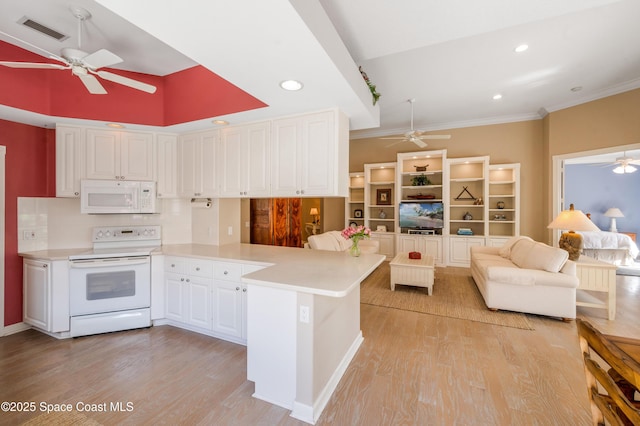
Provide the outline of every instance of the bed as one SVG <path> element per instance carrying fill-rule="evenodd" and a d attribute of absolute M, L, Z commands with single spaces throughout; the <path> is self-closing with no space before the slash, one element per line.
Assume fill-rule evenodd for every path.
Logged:
<path fill-rule="evenodd" d="M 632 264 L 640 252 L 635 242 L 628 235 L 619 233 L 603 231 L 596 231 L 592 232 L 579 232 L 583 237 L 583 254 L 590 257 L 620 266 L 626 266 Z"/>

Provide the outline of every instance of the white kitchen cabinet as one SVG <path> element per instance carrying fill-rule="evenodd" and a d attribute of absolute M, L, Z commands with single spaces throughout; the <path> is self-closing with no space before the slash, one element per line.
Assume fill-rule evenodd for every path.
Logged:
<path fill-rule="evenodd" d="M 178 195 L 184 197 L 213 197 L 218 195 L 216 183 L 216 153 L 219 140 L 219 130 L 214 130 L 205 132 L 193 133 L 180 136 L 178 142 Z"/>
<path fill-rule="evenodd" d="M 213 262 L 208 260 L 167 257 L 165 261 L 165 314 L 166 318 L 186 325 L 193 326 L 207 330 L 211 330 L 211 293 L 213 282 Z"/>
<path fill-rule="evenodd" d="M 371 239 L 379 242 L 379 248 L 378 253 L 384 255 L 388 258 L 393 258 L 395 255 L 395 234 L 390 232 L 371 232 Z"/>
<path fill-rule="evenodd" d="M 156 144 L 156 171 L 157 193 L 157 198 L 178 198 L 178 181 L 177 158 L 177 136 L 168 134 L 158 134 Z"/>
<path fill-rule="evenodd" d="M 336 110 L 321 112 L 274 120 L 272 124 L 271 176 L 272 196 L 287 197 L 348 196 L 349 175 L 348 170 L 348 118 Z"/>
<path fill-rule="evenodd" d="M 69 330 L 69 290 L 67 261 L 53 261 L 33 259 L 23 259 L 23 322 L 48 332 L 64 332 Z"/>
<path fill-rule="evenodd" d="M 154 175 L 153 134 L 149 133 L 128 132 L 93 129 L 86 129 L 86 179 L 107 179 L 130 180 L 153 181 Z"/>
<path fill-rule="evenodd" d="M 449 259 L 448 264 L 454 266 L 468 267 L 470 264 L 470 248 L 473 246 L 485 246 L 485 239 L 481 237 L 467 237 L 449 236 Z"/>
<path fill-rule="evenodd" d="M 439 236 L 414 234 L 399 234 L 397 242 L 397 253 L 406 253 L 416 251 L 424 255 L 431 255 L 434 259 L 436 265 L 443 265 L 443 237 Z"/>
<path fill-rule="evenodd" d="M 213 300 L 214 301 L 213 316 L 213 331 L 241 339 L 243 327 L 242 308 L 242 287 L 240 283 L 231 281 L 215 280 Z"/>
<path fill-rule="evenodd" d="M 57 126 L 56 129 L 56 197 L 79 197 L 80 193 L 81 179 L 85 177 L 84 164 L 84 130 L 79 127 Z"/>
<path fill-rule="evenodd" d="M 268 197 L 270 193 L 270 122 L 263 122 L 249 125 L 229 127 L 221 130 L 221 140 L 218 153 L 218 162 L 217 166 L 221 197 Z"/>

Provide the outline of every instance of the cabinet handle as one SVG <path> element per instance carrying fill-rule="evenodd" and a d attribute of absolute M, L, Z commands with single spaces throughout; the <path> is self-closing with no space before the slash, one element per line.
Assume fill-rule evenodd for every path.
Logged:
<path fill-rule="evenodd" d="M 74 192 L 74 195 L 79 196 L 79 192 Z"/>
<path fill-rule="evenodd" d="M 43 264 L 43 268 L 47 268 L 49 266 L 47 264 Z"/>
<path fill-rule="evenodd" d="M 224 273 L 224 275 L 227 275 L 228 273 L 229 272 L 225 270 Z"/>
<path fill-rule="evenodd" d="M 200 271 L 200 267 L 196 267 L 196 271 Z"/>
<path fill-rule="evenodd" d="M 298 194 L 299 196 L 300 192 L 299 190 L 298 190 L 296 190 L 296 194 Z"/>
<path fill-rule="evenodd" d="M 242 289 L 243 292 L 247 292 L 247 289 L 245 288 Z"/>
<path fill-rule="evenodd" d="M 175 268 L 175 264 L 171 264 L 171 267 L 174 268 Z"/>
<path fill-rule="evenodd" d="M 301 190 L 300 193 L 303 194 L 305 193 L 304 190 Z"/>
<path fill-rule="evenodd" d="M 240 288 L 238 287 L 236 287 L 236 291 L 240 290 Z"/>
<path fill-rule="evenodd" d="M 186 280 L 183 278 L 181 278 L 181 281 L 183 282 Z"/>
<path fill-rule="evenodd" d="M 190 282 L 190 278 L 189 280 L 187 277 L 186 282 Z"/>

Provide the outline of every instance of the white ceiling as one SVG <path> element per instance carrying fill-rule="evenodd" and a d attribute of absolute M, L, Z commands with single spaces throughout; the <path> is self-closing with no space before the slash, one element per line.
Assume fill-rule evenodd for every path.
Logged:
<path fill-rule="evenodd" d="M 65 45 L 75 46 L 76 20 L 67 9 L 72 5 L 83 6 L 93 14 L 82 43 L 85 51 L 107 48 L 123 58 L 122 69 L 164 75 L 199 63 L 266 103 L 269 108 L 223 117 L 238 122 L 335 106 L 342 108 L 351 117 L 352 137 L 368 137 L 402 133 L 409 128 L 409 98 L 415 98 L 415 128 L 434 130 L 539 118 L 548 112 L 640 87 L 640 24 L 640 0 L 487 0 L 480 2 L 457 0 L 404 0 L 393 2 L 378 0 L 247 0 L 240 2 L 217 0 L 20 0 L 0 0 L 0 30 L 57 54 L 62 46 L 29 29 L 19 28 L 14 22 L 24 15 L 71 35 Z M 372 107 L 370 96 L 356 68 L 361 65 L 382 95 L 376 107 Z M 297 78 L 305 84 L 303 91 L 292 93 L 282 91 L 276 83 L 287 78 Z M 530 50 L 517 55 L 512 49 L 525 42 Z M 176 130 L 203 124 L 208 121 L 176 126 Z M 491 99 L 497 92 L 504 96 L 499 102 Z M 19 44 L 1 35 L 2 40 Z"/>

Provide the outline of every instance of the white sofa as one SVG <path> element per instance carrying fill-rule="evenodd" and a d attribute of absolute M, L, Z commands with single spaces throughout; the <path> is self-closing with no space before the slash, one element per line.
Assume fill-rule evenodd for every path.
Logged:
<path fill-rule="evenodd" d="M 342 236 L 340 231 L 329 231 L 321 234 L 309 236 L 308 241 L 308 248 L 319 250 L 340 251 L 345 251 L 351 248 L 352 244 L 352 240 L 346 239 Z M 358 244 L 361 250 L 361 253 L 377 253 L 379 249 L 379 242 L 371 239 L 361 239 Z"/>
<path fill-rule="evenodd" d="M 566 321 L 576 318 L 576 289 L 579 283 L 576 273 L 576 264 L 568 259 L 568 252 L 534 241 L 527 236 L 511 238 L 503 247 L 471 247 L 471 270 L 472 276 L 489 309 L 514 311 L 562 318 Z"/>

